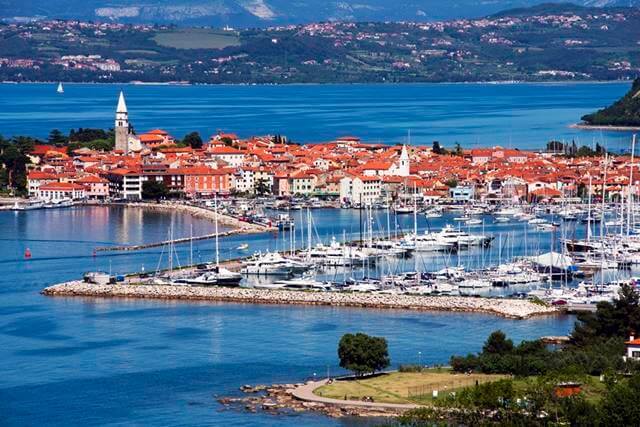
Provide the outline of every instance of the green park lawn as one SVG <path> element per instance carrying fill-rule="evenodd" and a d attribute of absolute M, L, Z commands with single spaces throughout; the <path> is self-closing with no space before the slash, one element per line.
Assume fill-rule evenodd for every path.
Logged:
<path fill-rule="evenodd" d="M 439 396 L 454 391 L 480 383 L 495 381 L 510 377 L 505 375 L 469 374 L 455 374 L 446 369 L 430 369 L 422 372 L 394 372 L 358 379 L 337 380 L 332 383 L 321 387 L 315 390 L 315 394 L 319 396 L 337 399 L 361 400 L 365 397 L 372 397 L 375 402 L 394 403 L 428 403 L 432 401 L 432 390 L 438 390 Z"/>

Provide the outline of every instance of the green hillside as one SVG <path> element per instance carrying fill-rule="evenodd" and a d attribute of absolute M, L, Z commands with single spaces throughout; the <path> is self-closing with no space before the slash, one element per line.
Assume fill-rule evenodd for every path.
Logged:
<path fill-rule="evenodd" d="M 636 78 L 631 88 L 627 94 L 610 106 L 591 114 L 586 115 L 582 117 L 583 122 L 589 125 L 600 126 L 640 126 L 640 78 Z"/>

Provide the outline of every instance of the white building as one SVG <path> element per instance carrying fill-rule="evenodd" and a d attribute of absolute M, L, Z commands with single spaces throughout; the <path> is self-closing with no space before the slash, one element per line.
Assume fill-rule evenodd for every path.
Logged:
<path fill-rule="evenodd" d="M 353 204 L 361 204 L 365 206 L 368 206 L 380 200 L 381 196 L 381 179 L 377 176 L 369 176 L 357 175 L 355 176 L 347 175 L 340 180 L 340 199 L 345 202 L 349 202 Z"/>
<path fill-rule="evenodd" d="M 211 158 L 217 160 L 221 160 L 225 162 L 231 167 L 238 167 L 242 165 L 244 161 L 244 152 L 243 152 L 232 147 L 221 145 L 216 145 L 214 146 L 210 146 L 207 150 Z"/>
<path fill-rule="evenodd" d="M 40 185 L 37 191 L 38 198 L 45 201 L 54 202 L 65 200 L 80 200 L 86 198 L 86 191 L 85 187 L 79 184 L 64 182 L 52 182 L 50 183 Z"/>
<path fill-rule="evenodd" d="M 640 339 L 635 339 L 634 335 L 630 335 L 629 341 L 625 342 L 626 350 L 625 360 L 627 359 L 636 360 L 640 360 Z"/>

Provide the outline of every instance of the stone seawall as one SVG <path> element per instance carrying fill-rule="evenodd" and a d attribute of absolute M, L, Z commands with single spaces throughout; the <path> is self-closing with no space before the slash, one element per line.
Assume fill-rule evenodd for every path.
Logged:
<path fill-rule="evenodd" d="M 435 311 L 488 313 L 515 319 L 523 319 L 534 316 L 560 313 L 556 308 L 539 305 L 526 300 L 447 296 L 426 296 L 392 295 L 368 293 L 314 292 L 244 288 L 202 287 L 127 284 L 105 285 L 90 284 L 79 281 L 73 281 L 45 288 L 42 293 L 49 296 L 68 296 L 114 298 L 166 299 L 177 300 L 196 300 L 261 304 L 314 305 L 357 307 L 383 309 L 401 309 Z"/>

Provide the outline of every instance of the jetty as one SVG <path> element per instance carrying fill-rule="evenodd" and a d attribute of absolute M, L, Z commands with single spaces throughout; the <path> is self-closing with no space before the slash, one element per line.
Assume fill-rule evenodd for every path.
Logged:
<path fill-rule="evenodd" d="M 145 244 L 131 245 L 105 246 L 96 248 L 96 252 L 121 251 L 133 251 L 165 246 L 172 244 L 176 244 L 187 243 L 191 241 L 197 241 L 215 239 L 216 233 L 209 234 L 200 236 L 178 238 L 171 240 L 167 240 L 159 242 L 154 242 Z M 243 231 L 238 229 L 224 232 L 217 233 L 218 238 L 225 237 L 244 233 Z"/>
<path fill-rule="evenodd" d="M 42 294 L 49 296 L 112 298 L 130 298 L 176 300 L 191 300 L 259 304 L 304 305 L 371 308 L 376 309 L 399 309 L 429 311 L 465 312 L 491 314 L 514 319 L 524 319 L 534 316 L 556 314 L 560 312 L 557 308 L 536 304 L 530 301 L 518 299 L 448 296 L 393 295 L 376 293 L 319 292 L 262 289 L 239 287 L 235 288 L 142 284 L 133 283 L 100 285 L 77 281 L 72 281 L 44 288 Z"/>

